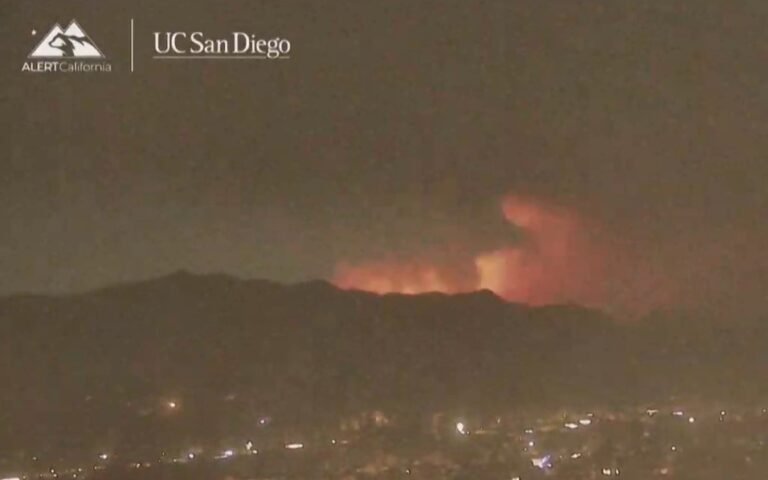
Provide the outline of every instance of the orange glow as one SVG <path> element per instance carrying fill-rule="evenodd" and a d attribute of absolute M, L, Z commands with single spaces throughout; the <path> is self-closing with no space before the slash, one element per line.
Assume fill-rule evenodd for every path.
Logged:
<path fill-rule="evenodd" d="M 418 262 L 404 263 L 371 262 L 360 265 L 351 265 L 343 263 L 337 267 L 334 283 L 341 288 L 363 290 L 381 294 L 388 293 L 394 293 L 415 294 L 429 292 L 435 292 L 456 293 L 467 289 L 459 288 L 456 282 L 448 278 L 449 276 L 433 265 L 425 265 Z"/>
<path fill-rule="evenodd" d="M 511 195 L 503 199 L 501 209 L 506 220 L 520 229 L 523 235 L 519 242 L 493 251 L 477 253 L 469 266 L 441 265 L 421 260 L 388 262 L 384 261 L 370 262 L 354 265 L 343 263 L 336 268 L 334 282 L 341 288 L 364 290 L 379 293 L 396 292 L 410 294 L 434 291 L 452 293 L 482 289 L 488 289 L 508 300 L 536 304 L 575 302 L 590 305 L 600 298 L 602 265 L 587 222 L 570 210 L 545 204 L 532 199 Z M 458 270 L 471 272 L 461 277 L 448 273 Z"/>
<path fill-rule="evenodd" d="M 566 302 L 595 303 L 600 295 L 602 264 L 597 247 L 590 238 L 593 234 L 591 226 L 573 211 L 559 207 L 549 206 L 536 201 L 515 196 L 509 196 L 503 200 L 502 209 L 507 221 L 522 229 L 524 236 L 520 243 L 491 252 L 481 253 L 475 258 L 475 266 L 478 272 L 479 288 L 486 288 L 509 300 L 538 304 Z"/>

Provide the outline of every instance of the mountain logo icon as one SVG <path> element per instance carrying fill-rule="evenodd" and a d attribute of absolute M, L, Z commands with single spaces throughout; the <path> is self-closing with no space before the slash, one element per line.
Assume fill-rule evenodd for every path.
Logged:
<path fill-rule="evenodd" d="M 80 26 L 74 18 L 64 30 L 58 23 L 54 25 L 42 40 L 28 56 L 29 59 L 38 58 L 79 58 L 104 59 L 105 57 L 87 33 Z"/>

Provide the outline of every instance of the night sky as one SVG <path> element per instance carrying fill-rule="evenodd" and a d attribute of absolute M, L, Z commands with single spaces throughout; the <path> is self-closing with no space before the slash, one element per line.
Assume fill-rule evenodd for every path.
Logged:
<path fill-rule="evenodd" d="M 538 303 L 573 301 L 623 311 L 647 310 L 662 305 L 761 308 L 768 285 L 768 160 L 768 4 L 761 0 L 739 2 L 557 1 L 552 2 L 386 1 L 67 2 L 6 0 L 0 4 L 0 113 L 3 127 L 0 187 L 0 292 L 70 292 L 187 269 L 194 272 L 218 272 L 290 282 L 324 277 L 345 286 L 381 291 L 466 290 L 488 287 L 510 299 Z M 248 62 L 153 62 L 151 31 L 196 30 L 223 35 L 235 30 L 291 39 L 291 60 Z M 112 74 L 43 75 L 19 72 L 22 63 L 39 38 L 30 34 L 76 18 L 114 65 Z M 137 19 L 136 73 L 129 73 L 129 18 Z"/>

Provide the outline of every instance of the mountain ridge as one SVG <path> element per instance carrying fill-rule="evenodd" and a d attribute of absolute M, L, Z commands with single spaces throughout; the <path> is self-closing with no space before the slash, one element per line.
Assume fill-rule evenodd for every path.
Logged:
<path fill-rule="evenodd" d="M 198 275 L 180 272 L 162 277 L 65 296 L 19 296 L 0 298 L 0 377 L 5 380 L 0 409 L 9 428 L 0 432 L 0 444 L 21 438 L 42 441 L 29 424 L 54 425 L 63 432 L 93 423 L 95 431 L 129 429 L 136 417 L 135 405 L 150 405 L 170 396 L 195 404 L 201 413 L 188 419 L 191 424 L 210 425 L 209 415 L 234 420 L 257 411 L 288 418 L 328 418 L 371 409 L 431 411 L 470 408 L 487 411 L 524 405 L 639 402 L 677 395 L 707 395 L 713 397 L 768 394 L 757 379 L 768 360 L 764 347 L 768 333 L 762 324 L 746 332 L 680 323 L 621 324 L 602 312 L 574 305 L 534 307 L 507 302 L 488 291 L 462 294 L 384 295 L 342 290 L 324 281 L 285 285 L 263 280 L 242 280 L 226 275 Z M 249 407 L 233 413 L 223 397 L 247 398 Z"/>

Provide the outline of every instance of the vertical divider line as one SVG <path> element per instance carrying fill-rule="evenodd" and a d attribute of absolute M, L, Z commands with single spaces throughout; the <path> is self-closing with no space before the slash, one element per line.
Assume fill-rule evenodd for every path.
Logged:
<path fill-rule="evenodd" d="M 131 72 L 134 72 L 134 20 L 132 17 L 130 22 L 131 32 Z"/>

